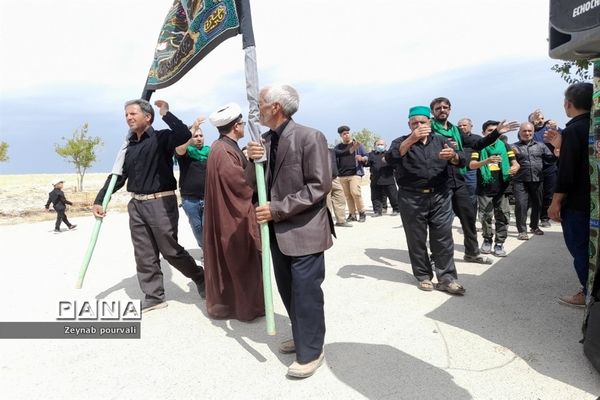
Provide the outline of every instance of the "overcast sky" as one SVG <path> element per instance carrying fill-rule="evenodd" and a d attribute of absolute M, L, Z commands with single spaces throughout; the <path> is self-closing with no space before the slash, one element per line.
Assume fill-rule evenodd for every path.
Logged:
<path fill-rule="evenodd" d="M 485 119 L 525 119 L 536 107 L 563 124 L 567 120 L 561 107 L 565 83 L 549 69 L 555 61 L 548 59 L 548 0 L 367 1 L 339 0 L 256 0 L 251 2 L 256 41 L 260 83 L 287 82 L 299 89 L 301 102 L 296 121 L 322 130 L 332 143 L 337 138 L 336 127 L 345 123 L 355 130 L 367 128 L 389 140 L 406 133 L 406 110 L 414 104 L 428 104 L 433 97 L 445 96 L 453 100 L 452 123 L 465 116 L 473 118 L 476 133 Z M 88 121 L 91 135 L 102 137 L 105 142 L 93 171 L 108 171 L 126 128 L 123 117 L 123 102 L 140 96 L 153 55 L 159 32 L 172 0 L 90 0 L 18 1 L 0 0 L 0 30 L 4 54 L 0 66 L 0 139 L 9 143 L 10 162 L 0 164 L 0 173 L 53 173 L 70 171 L 70 166 L 54 153 L 53 145 Z M 167 99 L 174 114 L 189 123 L 199 114 L 207 115 L 226 102 L 237 101 L 247 110 L 240 36 L 224 42 L 172 87 L 154 92 L 153 99 Z M 217 138 L 216 130 L 205 125 L 207 143 Z"/>

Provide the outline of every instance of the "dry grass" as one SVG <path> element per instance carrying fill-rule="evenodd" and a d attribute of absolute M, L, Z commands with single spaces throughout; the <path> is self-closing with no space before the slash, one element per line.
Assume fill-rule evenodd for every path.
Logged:
<path fill-rule="evenodd" d="M 42 174 L 32 175 L 0 175 L 0 224 L 13 224 L 36 221 L 51 220 L 56 219 L 56 214 L 45 210 L 44 206 L 48 198 L 48 193 L 52 190 L 51 181 L 58 175 Z M 75 216 L 89 215 L 97 193 L 103 185 L 108 175 L 107 173 L 89 173 L 84 176 L 84 191 L 76 192 L 76 174 L 63 174 L 57 176 L 65 182 L 63 190 L 67 199 L 75 204 L 68 207 L 67 212 L 68 217 Z M 130 194 L 122 189 L 112 196 L 109 208 L 113 211 L 126 211 L 126 205 L 130 198 Z"/>
<path fill-rule="evenodd" d="M 90 215 L 94 199 L 106 180 L 108 173 L 87 173 L 84 178 L 84 191 L 76 192 L 76 174 L 64 174 L 0 175 L 0 225 L 14 224 L 48 220 L 54 220 L 56 215 L 50 206 L 51 212 L 46 211 L 44 206 L 48 198 L 48 194 L 53 188 L 50 183 L 57 177 L 65 181 L 63 190 L 67 199 L 75 204 L 67 208 L 67 217 Z M 127 204 L 132 196 L 123 188 L 112 196 L 108 209 L 113 212 L 122 212 L 126 211 Z M 361 182 L 363 186 L 369 185 L 368 168 Z M 178 178 L 178 172 L 175 170 L 175 177 Z"/>

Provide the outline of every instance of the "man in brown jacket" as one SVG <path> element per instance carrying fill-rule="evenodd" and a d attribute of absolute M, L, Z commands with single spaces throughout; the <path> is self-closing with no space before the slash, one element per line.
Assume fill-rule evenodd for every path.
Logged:
<path fill-rule="evenodd" d="M 291 320 L 293 339 L 283 342 L 279 348 L 282 353 L 296 353 L 296 361 L 290 365 L 287 375 L 300 378 L 311 376 L 322 363 L 325 328 L 323 292 L 321 286 L 325 273 L 324 251 L 332 246 L 332 220 L 326 205 L 326 197 L 331 188 L 332 174 L 326 138 L 317 130 L 297 124 L 291 117 L 298 110 L 299 98 L 295 89 L 287 85 L 273 85 L 261 89 L 259 96 L 260 124 L 271 129 L 263 136 L 265 147 L 255 142 L 248 143 L 248 155 L 251 160 L 258 160 L 267 152 L 266 175 L 268 204 L 255 208 L 258 222 L 269 224 L 271 250 L 278 290 Z M 249 163 L 245 173 L 249 183 L 254 184 L 255 176 L 254 163 Z"/>

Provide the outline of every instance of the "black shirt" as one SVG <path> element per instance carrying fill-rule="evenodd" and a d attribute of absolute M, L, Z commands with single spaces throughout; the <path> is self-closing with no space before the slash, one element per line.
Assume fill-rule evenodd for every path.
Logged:
<path fill-rule="evenodd" d="M 461 133 L 461 137 L 463 144 L 464 150 L 470 152 L 478 148 L 480 148 L 479 142 L 483 139 L 483 136 L 471 133 L 467 135 Z"/>
<path fill-rule="evenodd" d="M 566 197 L 562 206 L 568 209 L 590 212 L 590 186 L 589 163 L 588 147 L 590 123 L 590 114 L 586 113 L 578 116 L 570 120 L 562 132 L 562 141 L 560 151 L 560 157 L 557 182 L 554 192 L 561 193 L 565 193 Z"/>
<path fill-rule="evenodd" d="M 180 192 L 182 196 L 200 199 L 204 199 L 207 160 L 196 160 L 192 158 L 186 153 L 182 156 L 177 156 L 177 158 L 180 170 L 179 184 L 180 188 Z"/>
<path fill-rule="evenodd" d="M 65 196 L 63 191 L 55 187 L 50 193 L 49 191 L 49 196 L 47 202 L 45 206 L 46 209 L 49 209 L 49 206 L 52 202 L 54 210 L 65 210 L 67 205 L 72 205 L 72 202 L 68 201 Z"/>
<path fill-rule="evenodd" d="M 386 155 L 387 162 L 396 166 L 396 179 L 399 186 L 403 186 L 417 188 L 440 188 L 446 185 L 448 178 L 448 169 L 449 161 L 440 159 L 439 155 L 445 144 L 449 144 L 450 140 L 439 135 L 431 135 L 425 144 L 420 141 L 412 145 L 406 154 L 402 157 L 399 150 L 401 144 L 409 135 L 395 139 L 392 143 Z"/>
<path fill-rule="evenodd" d="M 268 186 L 269 192 L 272 186 L 272 180 L 274 173 L 275 166 L 278 147 L 278 142 L 280 137 L 284 130 L 287 126 L 290 120 L 289 118 L 274 130 L 272 129 L 268 131 L 265 135 L 266 140 L 270 141 L 270 150 L 269 159 L 268 163 L 270 171 Z"/>
<path fill-rule="evenodd" d="M 465 154 L 465 159 L 469 160 L 473 157 L 471 157 L 473 150 L 473 146 L 477 146 L 477 142 L 481 139 L 484 137 L 483 136 L 471 133 L 467 134 L 463 134 L 461 131 L 461 136 L 462 142 L 464 147 L 463 150 Z"/>
<path fill-rule="evenodd" d="M 118 179 L 113 194 L 127 183 L 127 191 L 138 194 L 149 194 L 177 189 L 177 183 L 173 173 L 173 157 L 176 147 L 185 143 L 190 139 L 191 134 L 187 126 L 171 113 L 167 112 L 162 120 L 172 129 L 155 130 L 150 126 L 138 141 L 135 133 L 130 138 L 125 157 L 122 174 Z M 93 204 L 101 204 L 111 179 L 111 174 L 107 179 L 103 187 L 99 192 Z"/>
<path fill-rule="evenodd" d="M 385 186 L 387 185 L 394 184 L 394 169 L 392 165 L 388 164 L 385 158 L 385 152 L 372 151 L 367 155 L 368 159 L 367 164 L 370 168 L 371 182 L 372 184 Z"/>

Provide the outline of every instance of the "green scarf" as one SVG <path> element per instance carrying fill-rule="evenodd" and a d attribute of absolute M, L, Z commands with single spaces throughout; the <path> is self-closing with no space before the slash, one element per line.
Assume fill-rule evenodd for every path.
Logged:
<path fill-rule="evenodd" d="M 441 123 L 434 119 L 431 119 L 431 125 L 433 132 L 450 139 L 456 143 L 456 151 L 462 151 L 463 147 L 461 135 L 457 127 L 448 122 L 448 129 L 444 128 L 444 127 Z M 467 168 L 462 166 L 459 170 L 460 175 L 465 175 Z"/>
<path fill-rule="evenodd" d="M 480 160 L 484 160 L 488 158 L 493 155 L 497 155 L 501 156 L 501 170 L 504 183 L 507 182 L 509 178 L 509 168 L 510 170 L 508 155 L 506 150 L 506 146 L 504 142 L 500 140 L 496 140 L 493 144 L 489 145 L 480 152 Z M 487 164 L 480 168 L 482 180 L 484 184 L 488 184 L 493 181 L 493 177 L 489 167 Z"/>
<path fill-rule="evenodd" d="M 188 144 L 187 149 L 187 153 L 189 157 L 195 160 L 204 161 L 206 161 L 208 157 L 210 151 L 210 147 L 208 146 L 204 146 L 199 149 L 196 147 Z"/>

